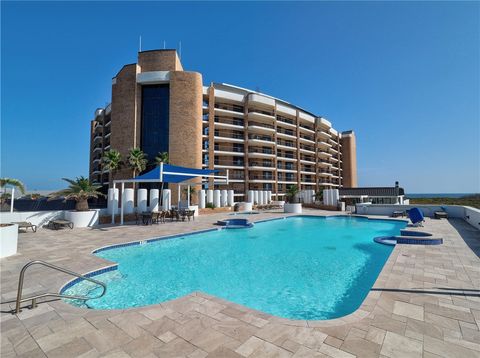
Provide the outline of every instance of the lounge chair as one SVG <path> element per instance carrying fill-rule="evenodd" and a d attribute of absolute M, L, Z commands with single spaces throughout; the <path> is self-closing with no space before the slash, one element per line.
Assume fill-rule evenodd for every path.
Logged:
<path fill-rule="evenodd" d="M 448 219 L 448 213 L 444 210 L 438 210 L 440 211 L 435 211 L 434 214 L 434 218 L 437 219 L 441 219 L 443 218 Z"/>
<path fill-rule="evenodd" d="M 73 222 L 67 221 L 69 220 L 56 219 L 54 220 L 49 221 L 48 226 L 49 227 L 55 229 L 53 230 L 57 230 L 62 227 L 68 227 L 72 230 L 74 226 Z"/>
<path fill-rule="evenodd" d="M 19 230 L 21 229 L 25 229 L 25 233 L 26 232 L 28 228 L 31 228 L 33 232 L 35 232 L 37 231 L 37 227 L 38 226 L 34 225 L 30 222 L 22 221 L 24 222 L 12 222 L 12 224 L 17 224 Z"/>
<path fill-rule="evenodd" d="M 419 208 L 413 208 L 408 211 L 409 220 L 410 219 L 413 226 L 423 226 L 424 218 L 424 216 L 422 212 Z"/>

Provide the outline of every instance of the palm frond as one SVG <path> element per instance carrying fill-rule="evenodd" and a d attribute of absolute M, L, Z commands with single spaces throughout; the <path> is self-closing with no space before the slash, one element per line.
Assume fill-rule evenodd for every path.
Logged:
<path fill-rule="evenodd" d="M 0 187 L 4 187 L 7 185 L 14 186 L 12 187 L 17 187 L 23 195 L 25 192 L 25 187 L 23 183 L 19 180 L 11 178 L 0 178 Z"/>

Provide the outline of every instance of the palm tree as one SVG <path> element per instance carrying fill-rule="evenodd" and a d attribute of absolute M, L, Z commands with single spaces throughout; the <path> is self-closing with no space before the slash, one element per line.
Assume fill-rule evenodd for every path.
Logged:
<path fill-rule="evenodd" d="M 319 202 L 323 201 L 323 188 L 321 188 L 313 195 L 315 199 L 315 201 L 319 201 Z"/>
<path fill-rule="evenodd" d="M 183 189 L 183 193 L 185 197 L 186 201 L 188 198 L 188 193 L 190 192 L 190 199 L 192 199 L 196 194 L 196 188 L 192 186 L 188 187 L 186 187 Z M 190 191 L 189 190 L 190 188 Z"/>
<path fill-rule="evenodd" d="M 169 162 L 169 156 L 168 152 L 159 152 L 155 158 L 155 163 L 158 164 L 163 163 L 168 164 Z"/>
<path fill-rule="evenodd" d="M 0 188 L 3 189 L 8 185 L 19 189 L 22 194 L 26 193 L 25 192 L 25 188 L 24 184 L 20 181 L 16 179 L 10 178 L 0 178 Z M 0 205 L 2 205 L 8 201 L 11 197 L 11 194 L 6 192 L 4 189 L 0 194 Z"/>
<path fill-rule="evenodd" d="M 293 203 L 296 201 L 296 197 L 299 192 L 297 185 L 291 185 L 287 190 L 286 194 L 287 202 L 289 203 Z"/>
<path fill-rule="evenodd" d="M 92 185 L 89 179 L 81 176 L 74 179 L 63 178 L 61 179 L 69 183 L 69 187 L 66 189 L 57 192 L 50 195 L 52 197 L 56 197 L 63 196 L 66 200 L 70 199 L 74 199 L 76 202 L 75 210 L 80 211 L 89 211 L 88 198 L 97 198 L 101 196 L 106 196 L 97 190 L 101 188 L 101 185 Z"/>
<path fill-rule="evenodd" d="M 114 180 L 114 176 L 117 170 L 119 170 L 123 165 L 122 157 L 120 152 L 116 150 L 112 149 L 104 153 L 104 155 L 102 159 L 104 166 L 105 169 L 109 170 L 110 174 L 109 186 L 112 187 L 112 184 Z"/>
<path fill-rule="evenodd" d="M 169 156 L 168 152 L 159 152 L 155 158 L 155 163 L 158 165 L 162 164 L 160 163 L 168 164 L 169 162 Z M 163 205 L 163 195 L 164 183 L 162 180 L 160 190 L 160 205 L 164 206 Z"/>
<path fill-rule="evenodd" d="M 8 185 L 11 186 L 18 188 L 23 195 L 25 192 L 25 188 L 24 184 L 20 181 L 16 179 L 10 178 L 0 178 L 0 188 L 4 189 L 3 188 Z"/>
<path fill-rule="evenodd" d="M 145 170 L 148 162 L 146 154 L 139 148 L 131 148 L 129 152 L 127 160 L 130 167 L 133 171 L 133 177 L 136 177 L 136 174 L 141 172 Z"/>

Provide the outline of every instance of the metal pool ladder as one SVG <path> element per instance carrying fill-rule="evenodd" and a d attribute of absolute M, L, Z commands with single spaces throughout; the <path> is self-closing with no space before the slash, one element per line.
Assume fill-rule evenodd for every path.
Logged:
<path fill-rule="evenodd" d="M 14 313 L 17 314 L 21 312 L 20 306 L 22 302 L 32 300 L 32 309 L 37 307 L 37 299 L 47 297 L 53 297 L 73 299 L 83 300 L 96 299 L 100 298 L 105 295 L 107 289 L 106 284 L 97 280 L 91 278 L 49 263 L 39 260 L 29 261 L 26 265 L 24 265 L 20 273 L 19 280 L 16 302 L 16 308 Z M 85 280 L 89 281 L 98 285 L 103 288 L 102 293 L 96 297 L 81 296 L 71 295 L 66 295 L 59 293 L 45 293 L 29 297 L 22 298 L 23 285 L 25 272 L 29 267 L 34 265 L 41 265 Z"/>

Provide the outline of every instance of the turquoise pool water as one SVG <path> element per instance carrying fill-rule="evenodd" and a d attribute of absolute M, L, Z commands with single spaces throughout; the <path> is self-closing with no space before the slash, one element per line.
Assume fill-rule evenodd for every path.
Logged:
<path fill-rule="evenodd" d="M 405 222 L 347 217 L 332 217 L 328 218 L 300 216 L 258 223 L 252 228 L 229 230 L 218 230 L 144 244 L 111 249 L 95 254 L 108 260 L 118 263 L 118 269 L 94 277 L 99 280 L 106 282 L 108 287 L 106 295 L 100 299 L 85 301 L 88 307 L 98 309 L 119 309 L 150 305 L 177 298 L 195 291 L 202 291 L 276 316 L 293 319 L 318 320 L 340 317 L 355 311 L 365 298 L 392 251 L 392 247 L 372 242 L 375 236 L 397 235 L 406 226 Z M 64 293 L 96 295 L 98 289 L 87 282 L 80 282 L 67 289 Z"/>

